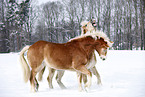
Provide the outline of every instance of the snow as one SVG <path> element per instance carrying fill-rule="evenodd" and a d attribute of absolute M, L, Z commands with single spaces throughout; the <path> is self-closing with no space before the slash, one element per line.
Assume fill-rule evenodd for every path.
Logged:
<path fill-rule="evenodd" d="M 108 50 L 108 55 L 107 60 L 103 61 L 97 55 L 97 59 L 98 63 L 96 64 L 96 68 L 97 68 L 100 74 L 102 81 L 102 86 L 98 86 L 97 84 L 97 80 L 95 76 L 93 76 L 92 81 L 92 85 L 89 91 L 88 92 L 82 91 L 84 92 L 79 92 L 78 90 L 78 86 L 77 77 L 75 72 L 66 71 L 62 79 L 62 81 L 68 89 L 63 90 L 59 87 L 54 77 L 53 81 L 54 89 L 49 89 L 47 81 L 48 70 L 45 71 L 42 82 L 39 82 L 40 88 L 39 86 L 39 91 L 35 93 L 30 92 L 30 83 L 24 83 L 23 78 L 23 76 L 21 68 L 17 61 L 19 53 L 0 54 L 0 97 L 53 97 L 84 97 L 145 97 L 145 51 L 120 51 L 110 50 L 109 52 Z"/>

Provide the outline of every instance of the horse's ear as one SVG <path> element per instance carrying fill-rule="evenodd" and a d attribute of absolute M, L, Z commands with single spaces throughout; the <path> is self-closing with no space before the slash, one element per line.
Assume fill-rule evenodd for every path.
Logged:
<path fill-rule="evenodd" d="M 112 41 L 109 42 L 113 45 L 115 43 Z"/>
<path fill-rule="evenodd" d="M 112 46 L 114 43 L 115 42 L 111 41 L 110 40 L 109 47 L 113 47 Z"/>
<path fill-rule="evenodd" d="M 109 42 L 113 43 L 115 42 L 111 41 Z"/>

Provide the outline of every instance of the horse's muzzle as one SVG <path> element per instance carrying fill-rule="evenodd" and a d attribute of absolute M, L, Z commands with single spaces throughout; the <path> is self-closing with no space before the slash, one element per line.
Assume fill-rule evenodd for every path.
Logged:
<path fill-rule="evenodd" d="M 103 61 L 106 60 L 107 57 L 103 55 L 100 56 L 100 57 Z"/>
<path fill-rule="evenodd" d="M 107 59 L 103 58 L 101 59 L 104 61 Z"/>

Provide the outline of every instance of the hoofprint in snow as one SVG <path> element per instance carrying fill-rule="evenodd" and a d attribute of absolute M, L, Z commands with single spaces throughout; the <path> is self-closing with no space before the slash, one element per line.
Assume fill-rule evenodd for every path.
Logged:
<path fill-rule="evenodd" d="M 98 86 L 97 84 L 97 80 L 95 76 L 93 76 L 92 81 L 92 85 L 89 92 L 80 92 L 78 91 L 77 76 L 75 72 L 66 71 L 62 79 L 62 81 L 65 85 L 68 88 L 64 90 L 60 89 L 54 77 L 53 81 L 54 89 L 49 89 L 48 87 L 47 78 L 48 72 L 46 68 L 46 70 L 43 77 L 43 81 L 39 83 L 40 87 L 38 92 L 36 93 L 31 93 L 30 90 L 30 83 L 25 84 L 23 81 L 23 77 L 22 70 L 19 63 L 17 62 L 19 54 L 18 53 L 0 54 L 0 97 L 69 97 L 95 97 L 93 96 L 102 97 L 145 97 L 145 51 L 119 51 L 109 50 L 107 60 L 103 61 L 101 60 L 97 54 L 97 62 L 96 67 L 98 70 L 100 74 L 102 81 L 103 86 Z"/>

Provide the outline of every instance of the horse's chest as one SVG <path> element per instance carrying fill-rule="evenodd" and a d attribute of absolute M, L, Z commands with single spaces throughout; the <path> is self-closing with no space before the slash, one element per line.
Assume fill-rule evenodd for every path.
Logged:
<path fill-rule="evenodd" d="M 94 53 L 92 57 L 91 57 L 86 65 L 86 66 L 88 69 L 92 68 L 96 65 L 97 61 L 95 56 Z"/>

